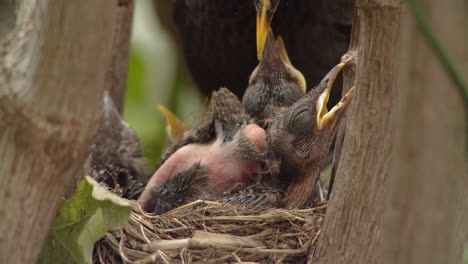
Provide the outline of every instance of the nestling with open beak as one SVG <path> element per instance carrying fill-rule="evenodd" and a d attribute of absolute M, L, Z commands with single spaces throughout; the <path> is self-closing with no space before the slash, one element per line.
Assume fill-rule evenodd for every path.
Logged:
<path fill-rule="evenodd" d="M 337 126 L 352 98 L 354 89 L 350 90 L 341 100 L 338 104 L 328 111 L 326 107 L 333 82 L 345 64 L 341 63 L 334 67 L 324 78 L 317 87 L 308 92 L 305 96 L 291 106 L 282 110 L 280 114 L 273 120 L 267 134 L 267 140 L 269 147 L 268 155 L 277 166 L 271 166 L 278 170 L 272 174 L 278 173 L 280 189 L 287 189 L 283 202 L 286 208 L 303 207 L 311 197 L 316 182 L 320 174 L 324 160 L 336 133 Z"/>
<path fill-rule="evenodd" d="M 346 94 L 338 104 L 328 111 L 326 107 L 332 86 L 337 76 L 345 64 L 338 64 L 324 78 L 317 87 L 313 89 L 291 106 L 282 108 L 272 120 L 267 131 L 268 153 L 265 159 L 265 173 L 262 177 L 261 185 L 241 186 L 225 193 L 220 201 L 253 206 L 309 207 L 325 200 L 322 184 L 319 179 L 326 156 L 336 132 L 336 128 L 352 98 L 353 89 Z"/>
<path fill-rule="evenodd" d="M 272 20 L 280 1 L 281 0 L 254 0 L 254 3 L 256 11 L 256 37 L 257 53 L 257 57 L 260 61 L 263 56 L 263 51 L 267 37 L 269 33 Z"/>
<path fill-rule="evenodd" d="M 263 51 L 263 56 L 258 65 L 252 73 L 249 80 L 249 85 L 242 99 L 243 104 L 248 114 L 252 116 L 259 125 L 266 128 L 272 117 L 274 117 L 281 108 L 291 105 L 303 96 L 306 90 L 306 83 L 302 73 L 293 67 L 289 59 L 281 37 L 279 37 L 276 43 L 272 32 L 270 30 Z"/>
<path fill-rule="evenodd" d="M 243 184 L 247 185 L 255 183 L 267 150 L 265 131 L 256 124 L 252 124 L 250 116 L 246 113 L 239 99 L 225 88 L 213 93 L 211 101 L 211 110 L 203 122 L 198 127 L 186 132 L 184 137 L 180 143 L 173 147 L 164 156 L 146 187 L 139 200 L 142 207 L 145 211 L 160 214 L 196 199 L 200 199 L 219 194 L 231 188 L 237 184 Z"/>

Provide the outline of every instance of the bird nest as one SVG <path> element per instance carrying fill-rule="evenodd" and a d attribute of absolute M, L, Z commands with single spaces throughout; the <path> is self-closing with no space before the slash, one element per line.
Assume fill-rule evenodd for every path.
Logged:
<path fill-rule="evenodd" d="M 306 263 L 309 255 L 316 247 L 327 205 L 323 204 L 317 207 L 308 209 L 278 209 L 240 206 L 215 202 L 199 200 L 183 206 L 162 215 L 156 215 L 145 213 L 137 203 L 133 203 L 133 208 L 128 222 L 121 230 L 109 232 L 99 241 L 95 244 L 94 253 L 94 263 L 244 263 L 248 262 L 263 263 Z"/>

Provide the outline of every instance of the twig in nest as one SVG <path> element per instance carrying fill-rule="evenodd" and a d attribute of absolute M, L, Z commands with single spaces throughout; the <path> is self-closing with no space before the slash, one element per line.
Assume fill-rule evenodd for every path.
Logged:
<path fill-rule="evenodd" d="M 150 247 L 153 250 L 164 250 L 181 249 L 186 247 L 188 248 L 192 247 L 203 248 L 213 247 L 214 248 L 234 248 L 238 247 L 261 248 L 265 248 L 265 245 L 261 242 L 254 239 L 237 236 L 226 234 L 221 234 L 211 233 L 203 231 L 195 231 L 193 238 L 187 239 L 167 240 L 163 240 L 155 241 L 151 242 Z"/>

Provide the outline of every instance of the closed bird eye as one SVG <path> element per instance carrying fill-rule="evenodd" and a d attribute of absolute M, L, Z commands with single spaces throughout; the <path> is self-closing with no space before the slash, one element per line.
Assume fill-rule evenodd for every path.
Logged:
<path fill-rule="evenodd" d="M 314 119 L 313 120 L 313 115 L 309 109 L 304 109 L 296 114 L 292 119 L 290 125 L 290 129 L 293 134 L 302 133 L 307 133 L 313 125 Z"/>

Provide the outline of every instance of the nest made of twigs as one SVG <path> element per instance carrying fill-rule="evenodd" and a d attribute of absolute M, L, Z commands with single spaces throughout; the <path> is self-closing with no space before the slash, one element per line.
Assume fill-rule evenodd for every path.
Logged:
<path fill-rule="evenodd" d="M 240 206 L 207 201 L 196 201 L 162 215 L 146 214 L 135 202 L 128 222 L 121 230 L 108 232 L 103 239 L 96 243 L 94 253 L 94 263 L 241 263 L 245 262 L 266 263 L 305 263 L 310 253 L 315 247 L 321 228 L 326 209 L 326 204 L 310 209 L 278 209 Z"/>

